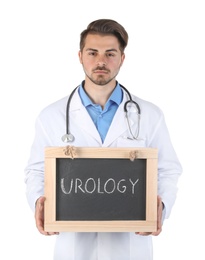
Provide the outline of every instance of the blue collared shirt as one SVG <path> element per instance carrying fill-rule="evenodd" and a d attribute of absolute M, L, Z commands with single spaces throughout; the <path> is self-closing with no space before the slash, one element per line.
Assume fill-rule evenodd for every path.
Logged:
<path fill-rule="evenodd" d="M 90 99 L 84 90 L 82 83 L 79 89 L 79 94 L 83 104 L 87 110 L 95 125 L 101 137 L 103 143 L 116 111 L 122 101 L 123 95 L 122 89 L 118 83 L 105 105 L 103 110 L 102 107 L 98 104 L 94 104 Z"/>

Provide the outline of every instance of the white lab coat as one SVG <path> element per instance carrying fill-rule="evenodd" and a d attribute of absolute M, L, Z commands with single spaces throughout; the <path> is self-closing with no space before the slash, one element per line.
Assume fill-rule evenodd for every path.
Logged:
<path fill-rule="evenodd" d="M 70 107 L 69 117 L 70 123 L 70 131 L 75 137 L 74 143 L 69 144 L 73 146 L 90 147 L 153 147 L 158 149 L 158 193 L 161 197 L 165 205 L 164 216 L 168 218 L 175 200 L 177 191 L 177 182 L 182 170 L 176 154 L 171 143 L 169 135 L 162 111 L 158 107 L 151 103 L 133 96 L 133 99 L 139 104 L 141 111 L 139 140 L 131 140 L 126 138 L 131 136 L 129 131 L 127 122 L 124 111 L 124 104 L 127 99 L 127 95 L 125 92 L 122 102 L 117 110 L 103 144 L 95 126 L 85 108 L 82 104 L 77 90 L 73 96 Z M 149 260 L 153 259 L 152 252 L 152 236 L 140 236 L 133 233 L 109 233 L 105 232 L 97 233 L 86 233 L 62 232 L 56 238 L 56 244 L 54 252 L 54 260 Z M 44 147 L 49 146 L 64 146 L 69 145 L 62 142 L 61 137 L 65 134 L 66 128 L 66 108 L 68 96 L 47 107 L 41 112 L 36 121 L 36 132 L 28 164 L 25 170 L 26 193 L 29 204 L 33 211 L 35 210 L 35 203 L 38 197 L 44 195 Z M 132 128 L 133 132 L 137 131 L 137 110 L 135 106 L 132 106 L 128 109 L 129 113 L 129 121 Z"/>

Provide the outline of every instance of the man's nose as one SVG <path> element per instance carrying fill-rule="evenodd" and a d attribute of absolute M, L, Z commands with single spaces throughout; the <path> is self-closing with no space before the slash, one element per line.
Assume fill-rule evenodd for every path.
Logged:
<path fill-rule="evenodd" d="M 106 60 L 105 57 L 100 56 L 98 59 L 97 64 L 97 65 L 101 67 L 106 66 L 107 62 L 106 64 Z"/>

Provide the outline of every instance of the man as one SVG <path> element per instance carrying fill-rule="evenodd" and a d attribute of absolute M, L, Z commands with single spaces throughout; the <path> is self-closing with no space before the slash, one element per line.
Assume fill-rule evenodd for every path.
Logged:
<path fill-rule="evenodd" d="M 54 256 L 54 260 L 149 260 L 153 259 L 152 250 L 152 235 L 160 234 L 164 218 L 168 218 L 175 200 L 177 191 L 177 182 L 182 170 L 176 154 L 172 146 L 162 111 L 155 105 L 132 95 L 133 102 L 128 107 L 128 120 L 124 112 L 124 105 L 129 99 L 129 95 L 115 79 L 125 59 L 125 50 L 128 40 L 128 34 L 122 26 L 115 21 L 107 19 L 99 19 L 89 24 L 86 30 L 81 33 L 79 59 L 85 73 L 85 79 L 73 93 L 69 108 L 69 113 L 65 114 L 68 97 L 62 99 L 50 105 L 41 112 L 36 121 L 36 132 L 29 161 L 25 171 L 26 175 L 25 181 L 27 186 L 27 196 L 30 206 L 35 213 L 36 225 L 40 233 L 47 235 L 57 234 Z M 72 140 L 72 146 L 91 147 L 152 147 L 158 149 L 158 214 L 157 231 L 153 233 L 106 232 L 98 233 L 92 232 L 88 233 L 62 232 L 45 232 L 43 225 L 44 207 L 44 147 L 49 146 L 65 146 L 69 144 L 62 141 L 62 135 L 64 141 L 68 139 Z M 65 136 L 66 115 L 69 119 L 69 133 Z M 137 107 L 141 112 L 141 117 L 137 118 Z"/>

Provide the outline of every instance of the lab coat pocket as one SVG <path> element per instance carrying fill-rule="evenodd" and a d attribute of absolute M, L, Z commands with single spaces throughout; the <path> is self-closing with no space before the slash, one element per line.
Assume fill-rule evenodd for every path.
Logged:
<path fill-rule="evenodd" d="M 146 140 L 141 138 L 140 138 L 136 140 L 134 139 L 130 139 L 126 137 L 122 136 L 123 137 L 118 138 L 117 143 L 117 147 L 146 147 Z"/>

